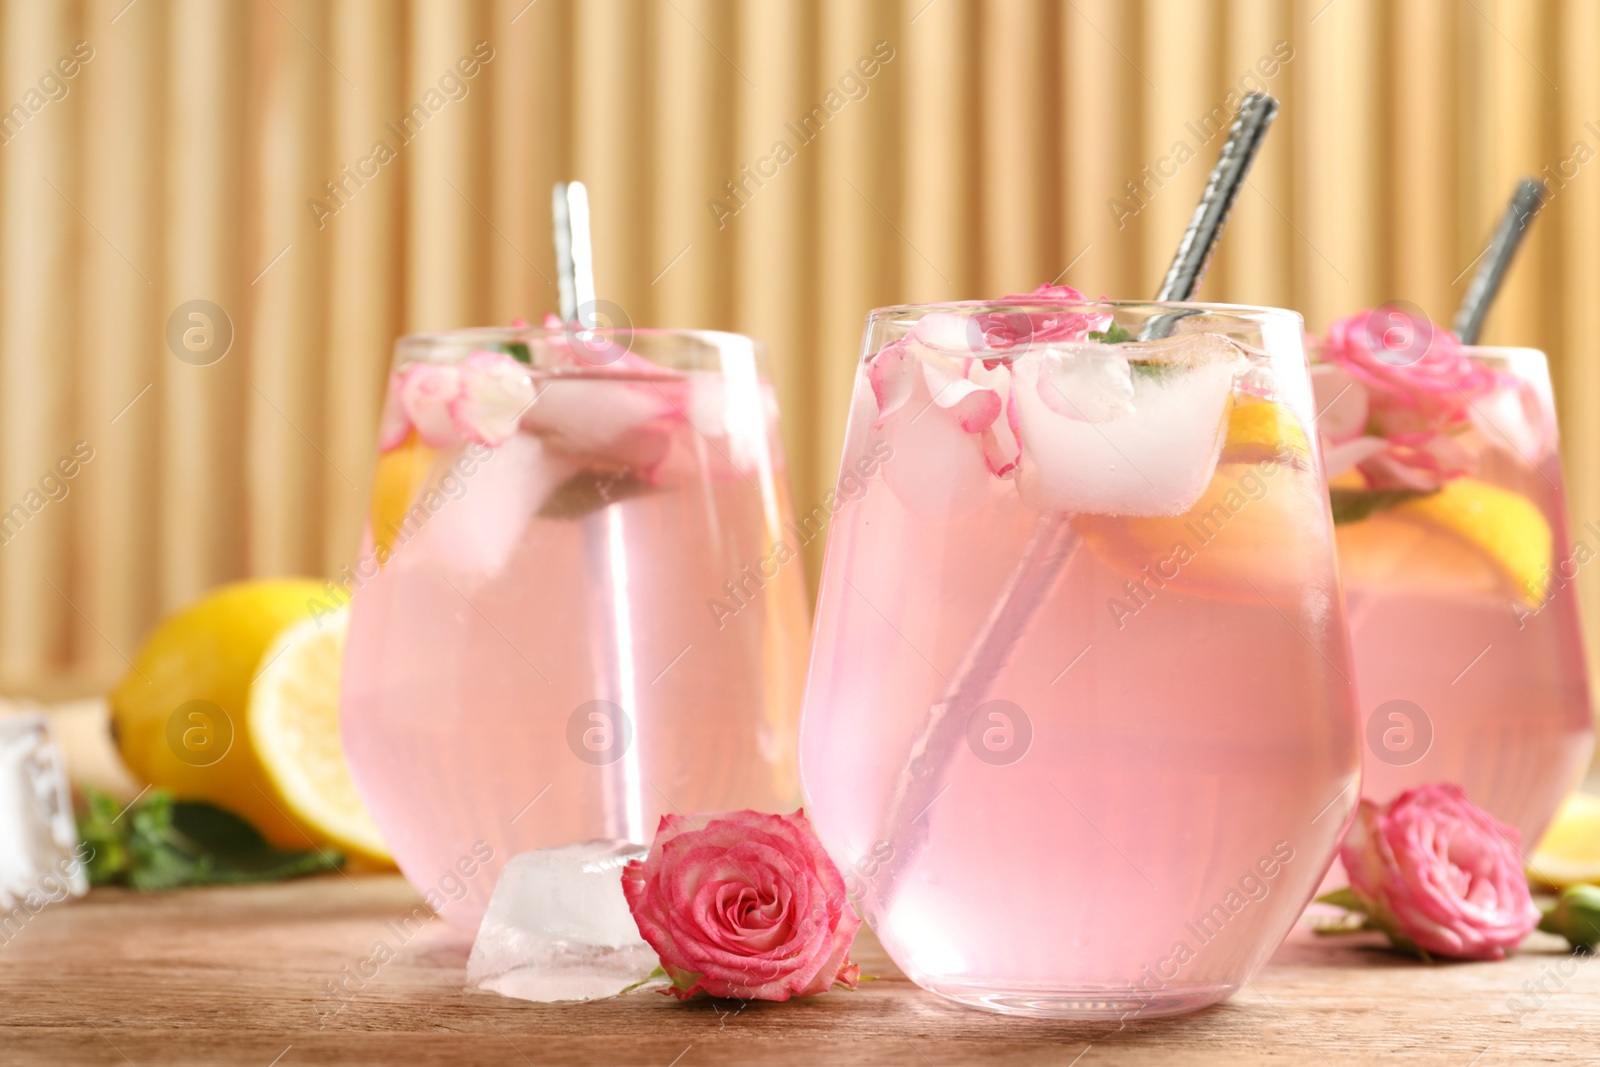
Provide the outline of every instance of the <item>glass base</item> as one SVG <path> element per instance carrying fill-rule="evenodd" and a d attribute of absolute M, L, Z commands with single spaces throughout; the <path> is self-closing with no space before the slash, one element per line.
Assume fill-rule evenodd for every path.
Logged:
<path fill-rule="evenodd" d="M 1125 989 L 1041 989 L 1009 991 L 958 985 L 941 982 L 919 982 L 923 987 L 940 996 L 964 1005 L 996 1013 L 1034 1017 L 1094 1021 L 1120 1021 L 1155 1018 L 1192 1012 L 1224 1000 L 1240 987 L 1234 984 L 1194 987 L 1146 993 Z"/>

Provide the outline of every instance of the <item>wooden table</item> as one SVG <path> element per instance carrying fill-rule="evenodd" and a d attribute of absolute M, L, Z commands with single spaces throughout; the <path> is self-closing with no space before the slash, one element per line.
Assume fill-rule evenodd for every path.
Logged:
<path fill-rule="evenodd" d="M 1513 961 L 1425 966 L 1385 953 L 1366 938 L 1322 940 L 1298 931 L 1245 991 L 1227 1003 L 1186 1017 L 1117 1026 L 1060 1023 L 1002 1017 L 955 1006 L 909 984 L 865 929 L 856 949 L 864 973 L 879 976 L 856 993 L 838 992 L 788 1004 L 677 1003 L 653 992 L 590 1004 L 538 1005 L 462 989 L 470 940 L 436 919 L 421 925 L 394 957 L 345 1000 L 329 994 L 330 985 L 374 955 L 374 943 L 400 941 L 391 923 L 417 906 L 417 898 L 399 877 L 334 875 L 289 884 L 154 894 L 99 889 L 82 901 L 46 908 L 0 948 L 0 1064 L 270 1064 L 341 1063 L 635 1064 L 656 1067 L 762 1063 L 817 1065 L 1058 1064 L 1338 1064 L 1372 1062 L 1488 1067 L 1497 1064 L 1600 1062 L 1600 965 L 1541 935 Z"/>

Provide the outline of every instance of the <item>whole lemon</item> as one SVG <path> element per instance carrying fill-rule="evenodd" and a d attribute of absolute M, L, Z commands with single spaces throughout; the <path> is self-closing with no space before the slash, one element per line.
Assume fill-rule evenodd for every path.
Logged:
<path fill-rule="evenodd" d="M 263 654 L 287 627 L 312 617 L 316 603 L 328 604 L 321 584 L 308 579 L 247 580 L 223 586 L 163 621 L 135 655 L 131 668 L 110 695 L 112 733 L 127 767 L 152 785 L 170 790 L 177 798 L 208 801 L 246 818 L 275 846 L 300 849 L 325 842 L 297 825 L 251 743 L 249 716 L 251 683 L 265 668 Z"/>

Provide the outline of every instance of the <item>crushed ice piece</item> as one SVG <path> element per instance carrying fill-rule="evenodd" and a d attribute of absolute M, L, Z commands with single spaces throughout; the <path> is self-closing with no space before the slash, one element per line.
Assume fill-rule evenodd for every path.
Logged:
<path fill-rule="evenodd" d="M 73 816 L 65 765 L 48 719 L 36 713 L 0 717 L 0 939 L 14 935 L 10 922 L 23 908 L 31 915 L 48 903 L 84 894 L 88 887 Z"/>
<path fill-rule="evenodd" d="M 510 997 L 541 1002 L 595 999 L 614 996 L 647 978 L 658 967 L 658 957 L 639 934 L 622 889 L 621 872 L 628 860 L 645 857 L 647 849 L 627 842 L 601 840 L 525 852 L 511 858 L 500 875 L 472 949 L 467 968 L 468 984 Z"/>

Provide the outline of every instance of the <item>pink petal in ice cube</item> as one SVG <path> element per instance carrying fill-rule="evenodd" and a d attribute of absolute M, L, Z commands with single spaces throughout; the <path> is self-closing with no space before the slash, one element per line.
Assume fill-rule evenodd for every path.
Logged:
<path fill-rule="evenodd" d="M 1001 413 L 1000 395 L 994 389 L 986 388 L 963 376 L 953 362 L 929 353 L 922 358 L 922 369 L 932 403 L 951 412 L 962 430 L 969 433 L 979 433 L 995 421 Z"/>
<path fill-rule="evenodd" d="M 378 445 L 380 451 L 389 451 L 402 444 L 410 431 L 411 425 L 400 397 L 400 387 L 405 375 L 404 370 L 389 374 L 386 395 L 381 416 Z"/>
<path fill-rule="evenodd" d="M 522 416 L 522 425 L 545 441 L 554 451 L 604 467 L 624 467 L 650 478 L 670 450 L 673 427 L 686 419 L 679 408 L 656 385 L 616 379 L 578 378 L 543 382 L 535 401 Z"/>
<path fill-rule="evenodd" d="M 915 369 L 907 342 L 902 341 L 886 346 L 874 355 L 868 363 L 867 376 L 878 406 L 880 423 L 905 404 L 913 389 Z"/>
<path fill-rule="evenodd" d="M 535 393 L 530 374 L 524 365 L 504 352 L 475 351 L 461 365 L 461 389 L 449 408 L 457 430 L 465 438 L 492 446 L 500 445 L 515 432 L 522 412 L 532 403 Z"/>
<path fill-rule="evenodd" d="M 975 339 L 980 335 L 972 319 L 965 316 L 948 313 L 932 313 L 921 318 L 913 328 L 911 338 L 919 344 L 948 353 L 968 353 L 973 351 Z"/>
<path fill-rule="evenodd" d="M 1332 442 L 1344 442 L 1362 434 L 1366 428 L 1369 412 L 1368 388 L 1343 368 L 1334 364 L 1318 364 L 1311 369 L 1314 400 L 1318 412 L 1317 427 L 1320 434 Z"/>
<path fill-rule="evenodd" d="M 1380 454 L 1389 446 L 1383 438 L 1372 436 L 1361 436 L 1346 441 L 1326 445 L 1322 451 L 1326 477 L 1332 479 Z"/>
<path fill-rule="evenodd" d="M 461 390 L 461 372 L 456 365 L 419 362 L 405 368 L 398 390 L 405 412 L 425 443 L 434 447 L 444 447 L 456 442 L 459 438 L 450 409 Z"/>

